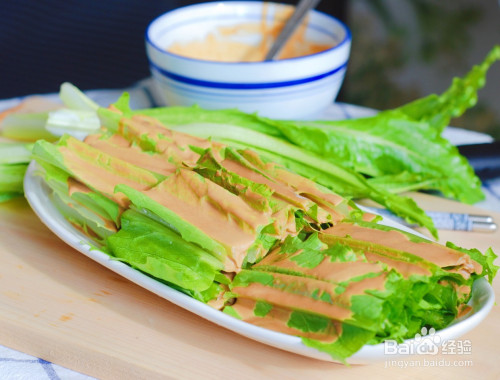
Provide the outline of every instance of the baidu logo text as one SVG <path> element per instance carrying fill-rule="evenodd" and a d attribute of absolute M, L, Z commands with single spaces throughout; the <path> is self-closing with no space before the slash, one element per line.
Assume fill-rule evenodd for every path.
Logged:
<path fill-rule="evenodd" d="M 409 355 L 420 354 L 435 355 L 439 353 L 439 349 L 441 342 L 441 337 L 437 335 L 434 328 L 427 329 L 426 327 L 422 327 L 421 332 L 416 334 L 414 339 L 407 342 L 399 343 L 394 340 L 388 340 L 384 342 L 384 354 L 389 355 Z"/>

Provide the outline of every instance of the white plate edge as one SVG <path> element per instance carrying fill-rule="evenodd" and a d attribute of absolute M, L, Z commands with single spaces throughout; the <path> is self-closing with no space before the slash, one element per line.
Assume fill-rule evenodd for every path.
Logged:
<path fill-rule="evenodd" d="M 316 359 L 338 363 L 329 355 L 325 353 L 304 345 L 300 338 L 253 325 L 228 315 L 163 284 L 117 260 L 113 260 L 104 252 L 94 249 L 90 249 L 89 239 L 82 233 L 73 227 L 53 206 L 48 197 L 48 189 L 44 184 L 43 178 L 36 174 L 37 164 L 33 160 L 28 167 L 24 180 L 25 197 L 35 213 L 44 224 L 65 243 L 86 256 L 134 283 L 179 306 L 209 321 L 246 337 L 283 350 Z M 483 277 L 476 285 L 483 292 L 481 296 L 486 298 L 484 306 L 465 319 L 436 332 L 441 342 L 461 336 L 476 327 L 487 315 L 493 306 L 495 297 L 492 287 Z M 384 342 L 376 345 L 366 345 L 346 360 L 351 364 L 367 364 L 389 359 L 395 359 L 405 355 L 395 355 L 385 356 L 384 351 Z M 416 232 L 391 220 L 388 224 L 407 231 Z M 405 343 L 412 345 L 414 340 L 409 338 Z M 50 214 L 54 214 L 56 218 L 49 218 Z M 478 295 L 474 291 L 473 298 Z"/>

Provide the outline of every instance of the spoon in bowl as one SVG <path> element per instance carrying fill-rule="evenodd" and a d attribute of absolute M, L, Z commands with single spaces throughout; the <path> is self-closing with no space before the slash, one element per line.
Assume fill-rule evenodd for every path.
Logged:
<path fill-rule="evenodd" d="M 292 34 L 301 23 L 309 11 L 314 8 L 319 4 L 320 0 L 300 0 L 297 5 L 292 15 L 288 20 L 285 25 L 283 29 L 266 55 L 265 57 L 265 61 L 274 60 L 280 52 Z"/>

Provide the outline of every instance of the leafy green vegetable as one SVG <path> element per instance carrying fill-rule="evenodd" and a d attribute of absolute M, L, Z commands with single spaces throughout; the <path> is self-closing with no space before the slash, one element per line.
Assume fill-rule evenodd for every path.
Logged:
<path fill-rule="evenodd" d="M 483 255 L 480 251 L 459 249 L 450 244 L 453 253 L 442 247 L 433 255 L 441 255 L 445 261 L 439 261 L 443 267 L 425 258 L 425 244 L 435 244 L 419 238 L 409 240 L 406 234 L 387 226 L 378 227 L 375 223 L 358 222 L 366 229 L 376 228 L 377 234 L 368 240 L 366 233 L 360 235 L 366 239 L 357 238 L 357 228 L 354 223 L 337 224 L 345 233 L 335 236 L 331 234 L 331 229 L 303 237 L 290 237 L 280 246 L 251 268 L 239 272 L 230 286 L 236 301 L 231 307 L 231 312 L 243 320 L 266 324 L 252 318 L 245 310 L 249 302 L 255 302 L 254 315 L 273 319 L 273 323 L 292 329 L 290 333 L 300 336 L 305 344 L 327 353 L 335 359 L 343 361 L 365 344 L 376 344 L 388 339 L 399 341 L 413 337 L 424 326 L 432 326 L 437 329 L 446 327 L 456 318 L 463 303 L 468 301 L 470 293 L 457 291 L 460 287 L 469 288 L 478 276 L 494 276 L 498 268 L 492 264 L 496 257 L 491 251 Z M 463 272 L 471 269 L 474 260 L 483 267 L 481 272 L 472 271 L 470 276 Z M 271 317 L 261 312 L 263 302 L 267 309 L 276 310 Z M 400 241 L 406 242 L 407 251 L 400 249 Z"/>
<path fill-rule="evenodd" d="M 88 235 L 93 237 L 100 246 L 100 248 L 104 247 L 104 239 L 107 237 L 116 233 L 116 229 L 114 225 L 100 215 L 88 208 L 76 202 L 63 192 L 58 192 L 54 191 L 51 195 L 50 198 L 57 210 L 70 222 L 74 225 L 79 227 Z"/>
<path fill-rule="evenodd" d="M 93 190 L 97 190 L 109 196 L 114 196 L 114 185 L 113 180 L 119 180 L 134 186 L 142 187 L 146 187 L 154 185 L 164 178 L 164 176 L 154 173 L 109 155 L 78 140 L 65 134 L 55 145 L 43 140 L 37 141 L 33 148 L 33 155 L 37 161 L 44 161 L 60 169 L 69 174 L 74 178 L 88 186 Z M 100 181 L 95 181 L 95 176 L 99 177 Z"/>
<path fill-rule="evenodd" d="M 437 232 L 430 217 L 410 198 L 396 195 L 370 185 L 366 179 L 358 173 L 342 166 L 325 160 L 315 154 L 276 138 L 252 130 L 220 124 L 192 124 L 174 128 L 187 133 L 202 137 L 214 139 L 242 149 L 251 148 L 265 158 L 281 164 L 292 171 L 310 179 L 343 196 L 361 198 L 369 198 L 384 206 L 409 222 L 416 223 L 427 228 L 436 237 Z"/>
<path fill-rule="evenodd" d="M 314 332 L 325 331 L 331 322 L 331 320 L 322 316 L 312 314 L 298 311 L 293 311 L 290 316 L 290 318 L 288 321 L 288 326 L 305 332 Z"/>
<path fill-rule="evenodd" d="M 313 233 L 304 241 L 298 237 L 288 237 L 280 247 L 280 253 L 294 254 L 300 251 L 301 252 L 291 257 L 291 260 L 297 263 L 300 267 L 310 268 L 314 268 L 318 266 L 324 258 L 324 254 L 320 251 L 327 246 L 319 240 L 317 233 Z"/>
<path fill-rule="evenodd" d="M 378 179 L 371 184 L 384 185 L 395 192 L 411 189 L 433 189 L 441 191 L 445 196 L 452 197 L 466 203 L 474 203 L 483 199 L 480 181 L 464 157 L 459 154 L 457 149 L 441 136 L 441 132 L 449 123 L 451 118 L 459 116 L 476 103 L 478 89 L 484 86 L 486 73 L 491 65 L 500 58 L 500 46 L 495 46 L 481 64 L 474 67 L 463 79 L 455 78 L 450 88 L 440 96 L 431 95 L 395 109 L 381 112 L 373 117 L 333 121 L 293 122 L 266 120 L 276 128 L 283 139 L 318 155 L 330 162 L 340 162 L 358 172 Z M 402 186 L 402 175 L 406 183 Z"/>
<path fill-rule="evenodd" d="M 66 106 L 71 109 L 86 111 L 97 111 L 99 105 L 92 100 L 82 92 L 82 91 L 72 84 L 68 82 L 64 82 L 60 87 L 59 97 Z"/>
<path fill-rule="evenodd" d="M 6 165 L 0 165 L 0 193 L 4 193 L 21 194 L 23 193 L 23 185 L 22 187 L 23 178 L 27 168 L 27 165 L 23 164 L 10 164 Z"/>
<path fill-rule="evenodd" d="M 35 141 L 39 139 L 43 139 L 51 141 L 55 141 L 57 138 L 45 128 L 48 117 L 48 112 L 40 112 L 38 113 L 13 113 L 8 115 L 2 120 L 1 127 L 2 136 L 10 139 L 24 141 Z"/>
<path fill-rule="evenodd" d="M 446 246 L 464 253 L 468 255 L 474 260 L 481 264 L 483 271 L 482 275 L 487 276 L 490 283 L 492 283 L 493 279 L 496 275 L 500 267 L 494 264 L 494 263 L 498 256 L 497 256 L 490 247 L 483 255 L 479 250 L 475 249 L 467 249 L 457 246 L 451 242 L 447 242 Z"/>
<path fill-rule="evenodd" d="M 273 306 L 269 303 L 261 301 L 258 301 L 256 304 L 254 311 L 254 314 L 257 316 L 264 317 L 271 311 L 272 307 Z"/>
<path fill-rule="evenodd" d="M 117 203 L 97 192 L 91 190 L 82 185 L 71 190 L 69 185 L 72 180 L 70 174 L 53 165 L 40 159 L 38 163 L 43 169 L 43 175 L 46 183 L 53 191 L 52 197 L 55 204 L 59 211 L 70 221 L 84 230 L 91 235 L 97 235 L 101 241 L 106 237 L 116 232 L 119 222 L 120 208 Z"/>
<path fill-rule="evenodd" d="M 31 150 L 32 144 L 22 143 L 12 143 L 0 142 L 0 203 L 23 195 L 23 181 L 26 170 L 31 157 Z"/>
<path fill-rule="evenodd" d="M 310 155 L 312 163 L 316 157 L 333 165 L 333 177 L 340 166 L 345 173 L 346 167 L 375 179 L 370 183 L 381 192 L 383 188 L 392 192 L 423 189 L 439 190 L 446 196 L 468 203 L 474 203 L 483 199 L 480 181 L 468 163 L 448 141 L 441 137 L 441 132 L 449 123 L 451 118 L 460 116 L 467 109 L 475 105 L 477 98 L 477 91 L 484 86 L 486 74 L 490 66 L 500 58 L 500 46 L 496 45 L 482 63 L 474 67 L 463 79 L 455 78 L 449 89 L 439 96 L 434 94 L 389 111 L 383 111 L 373 117 L 335 121 L 317 121 L 309 122 L 273 120 L 232 110 L 208 111 L 195 107 L 169 107 L 132 111 L 126 104 L 126 97 L 119 103 L 121 111 L 129 115 L 140 113 L 154 117 L 169 127 L 183 130 L 193 123 L 205 129 L 203 136 L 211 135 L 213 129 L 225 129 L 228 135 L 217 134 L 216 138 L 230 140 L 266 153 L 273 160 L 285 157 L 289 159 L 295 157 L 280 150 L 278 154 L 270 155 L 274 151 L 269 145 L 254 137 L 263 135 L 246 135 L 246 140 L 237 138 L 230 132 L 232 128 L 249 129 L 275 138 L 272 142 L 279 145 L 279 140 L 301 147 Z M 346 183 L 336 183 L 336 191 L 346 196 L 366 196 L 359 186 L 352 187 L 353 176 L 348 174 Z M 318 181 L 325 180 L 321 172 L 303 168 L 291 160 L 288 165 L 293 171 L 302 169 L 301 174 Z M 101 115 L 113 118 L 109 110 Z M 415 215 L 405 215 L 411 219 Z"/>
<path fill-rule="evenodd" d="M 374 200 L 392 211 L 409 222 L 418 224 L 425 227 L 436 237 L 437 233 L 432 221 L 418 206 L 411 198 L 399 196 L 371 185 L 362 175 L 345 167 L 341 164 L 326 160 L 319 156 L 272 136 L 270 129 L 274 127 L 270 120 L 232 110 L 224 111 L 207 111 L 197 108 L 162 108 L 132 111 L 128 105 L 128 94 L 124 94 L 115 105 L 126 117 L 142 114 L 154 117 L 170 128 L 201 137 L 214 139 L 223 142 L 240 149 L 250 148 L 272 161 L 280 163 L 287 168 L 320 184 L 346 197 L 362 198 L 367 197 Z M 119 120 L 121 116 L 109 110 L 100 109 L 99 113 L 101 118 L 111 130 L 117 131 Z M 223 119 L 227 111 L 228 119 L 234 122 L 237 120 L 248 129 L 233 125 L 218 123 L 213 123 Z M 210 120 L 207 124 L 200 122 L 200 120 Z M 265 130 L 268 134 L 261 133 L 256 130 Z M 259 129 L 258 125 L 264 126 Z"/>
<path fill-rule="evenodd" d="M 195 226 L 184 220 L 172 211 L 141 192 L 123 184 L 116 185 L 116 192 L 125 194 L 135 207 L 139 209 L 144 209 L 155 215 L 167 225 L 175 230 L 187 242 L 195 243 L 221 260 L 227 255 L 226 249 L 218 242 L 213 239 Z"/>
<path fill-rule="evenodd" d="M 58 110 L 49 112 L 45 127 L 47 131 L 56 136 L 61 136 L 65 134 L 70 134 L 75 137 L 78 137 L 82 139 L 87 135 L 97 132 L 101 126 L 100 121 L 95 110 L 75 110 L 62 108 Z"/>
<path fill-rule="evenodd" d="M 327 343 L 308 338 L 302 338 L 302 342 L 307 346 L 315 348 L 321 351 L 326 352 L 332 356 L 332 358 L 345 363 L 347 358 L 351 356 L 358 351 L 369 341 L 374 337 L 375 332 L 347 324 L 342 324 L 342 332 L 338 339 L 332 343 Z"/>
<path fill-rule="evenodd" d="M 399 110 L 407 115 L 412 119 L 428 122 L 439 132 L 449 125 L 450 119 L 462 115 L 469 108 L 475 105 L 477 101 L 477 91 L 485 85 L 486 75 L 491 65 L 500 59 L 500 45 L 495 45 L 487 55 L 482 63 L 473 67 L 469 73 L 463 78 L 454 78 L 450 88 L 445 91 L 442 95 L 430 95 L 412 102 L 399 108 Z"/>
<path fill-rule="evenodd" d="M 70 83 L 62 84 L 60 96 L 67 108 L 48 115 L 45 127 L 56 135 L 67 131 L 75 136 L 96 132 L 100 121 L 106 129 L 85 142 L 65 135 L 55 144 L 38 140 L 32 153 L 42 168 L 45 181 L 52 190 L 53 203 L 67 219 L 101 244 L 103 251 L 154 278 L 201 301 L 218 307 L 231 316 L 267 327 L 271 319 L 278 330 L 301 337 L 304 343 L 343 361 L 366 344 L 411 338 L 424 326 L 443 328 L 453 321 L 470 295 L 470 287 L 477 278 L 485 276 L 491 281 L 498 271 L 493 251 L 466 250 L 452 244 L 439 248 L 417 237 L 376 223 L 363 221 L 363 212 L 349 200 L 356 197 L 370 198 L 410 221 L 425 226 L 436 235 L 432 221 L 412 200 L 393 193 L 411 189 L 432 189 L 471 203 L 481 198 L 480 184 L 465 159 L 440 135 L 451 119 L 473 105 L 490 65 L 500 58 L 500 45 L 464 78 L 455 80 L 449 90 L 440 96 L 433 95 L 369 118 L 340 121 L 303 122 L 273 120 L 232 110 L 209 111 L 194 107 L 172 107 L 131 111 L 126 93 L 109 109 L 101 108 Z M 30 158 L 30 146 L 10 146 L 0 150 L 0 199 L 22 192 L 20 173 Z M 99 145 L 113 134 L 117 139 Z M 140 157 L 138 165 L 128 154 Z M 37 116 L 39 122 L 46 114 Z"/>
<path fill-rule="evenodd" d="M 107 238 L 108 247 L 112 255 L 145 272 L 153 276 L 186 289 L 196 291 L 204 291 L 211 287 L 217 272 L 222 269 L 222 263 L 207 252 L 196 245 L 188 243 L 179 235 L 172 230 L 140 213 L 132 210 L 126 210 L 121 217 L 121 229 L 115 234 Z"/>
<path fill-rule="evenodd" d="M 274 279 L 273 274 L 263 272 L 255 271 L 244 270 L 239 272 L 237 276 L 232 280 L 232 286 L 237 287 L 243 287 L 247 286 L 252 283 L 259 283 L 264 285 L 268 285 L 273 283 Z"/>
<path fill-rule="evenodd" d="M 31 159 L 31 151 L 33 144 L 29 143 L 14 143 L 0 142 L 0 164 L 14 164 L 29 163 Z"/>
<path fill-rule="evenodd" d="M 432 126 L 426 123 L 398 117 L 392 112 L 379 114 L 369 119 L 354 119 L 336 122 L 314 122 L 303 124 L 279 123 L 280 127 L 287 135 L 287 139 L 309 151 L 319 154 L 327 161 L 341 162 L 356 171 L 378 179 L 370 183 L 374 186 L 387 182 L 391 191 L 423 188 L 439 190 L 446 196 L 455 198 L 468 203 L 474 203 L 483 199 L 480 181 L 465 158 L 459 155 L 457 148 L 440 136 Z M 401 187 L 401 175 L 405 175 L 406 183 Z"/>
<path fill-rule="evenodd" d="M 234 308 L 230 306 L 226 306 L 223 310 L 224 313 L 229 315 L 237 319 L 241 320 L 242 318 L 234 309 Z"/>

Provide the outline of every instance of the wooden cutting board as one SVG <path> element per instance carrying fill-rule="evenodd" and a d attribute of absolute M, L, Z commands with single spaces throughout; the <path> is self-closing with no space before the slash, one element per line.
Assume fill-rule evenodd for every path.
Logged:
<path fill-rule="evenodd" d="M 40 222 L 22 198 L 0 205 L 0 344 L 4 345 L 101 379 L 239 379 L 269 379 L 391 378 L 463 378 L 467 377 L 500 378 L 498 359 L 500 352 L 500 310 L 496 305 L 485 321 L 464 337 L 472 341 L 472 353 L 468 355 L 441 355 L 428 358 L 427 367 L 422 356 L 409 358 L 407 365 L 418 365 L 413 368 L 401 368 L 405 363 L 382 362 L 373 365 L 348 367 L 299 356 L 250 340 L 209 322 L 168 302 L 111 272 L 63 243 Z M 443 232 L 440 237 L 466 247 L 475 247 L 483 250 L 491 245 L 500 254 L 500 233 Z M 427 209 L 455 211 L 471 211 L 493 215 L 500 223 L 500 214 L 483 211 L 467 206 L 424 195 L 418 195 L 420 204 Z M 500 295 L 500 280 L 494 283 L 495 291 Z M 444 360 L 459 361 L 447 366 Z M 430 362 L 438 366 L 429 367 Z"/>

